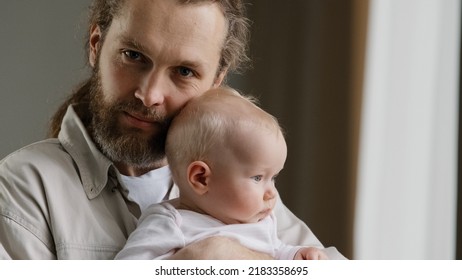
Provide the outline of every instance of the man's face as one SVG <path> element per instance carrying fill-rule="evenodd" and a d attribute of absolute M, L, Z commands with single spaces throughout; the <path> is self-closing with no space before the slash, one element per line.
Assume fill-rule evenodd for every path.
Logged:
<path fill-rule="evenodd" d="M 90 36 L 90 62 L 94 69 L 91 109 L 94 115 L 91 130 L 96 141 L 106 155 L 115 162 L 121 173 L 128 175 L 138 175 L 164 164 L 164 144 L 167 128 L 171 119 L 188 100 L 212 87 L 219 86 L 225 73 L 217 73 L 222 48 L 226 32 L 226 23 L 224 17 L 217 4 L 179 5 L 173 0 L 131 0 L 126 2 L 120 15 L 114 19 L 103 41 L 99 27 L 93 27 Z"/>

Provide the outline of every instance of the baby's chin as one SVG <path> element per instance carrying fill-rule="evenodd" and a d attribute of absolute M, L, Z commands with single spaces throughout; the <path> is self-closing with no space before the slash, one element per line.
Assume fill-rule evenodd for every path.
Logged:
<path fill-rule="evenodd" d="M 257 216 L 259 216 L 258 222 L 259 221 L 260 221 L 264 219 L 269 216 L 272 212 L 272 209 L 269 209 L 265 210 L 259 213 Z"/>
<path fill-rule="evenodd" d="M 221 217 L 221 221 L 226 224 L 242 224 L 257 223 L 263 220 L 269 216 L 272 212 L 272 209 L 267 209 L 257 213 L 250 217 L 241 218 L 239 219 L 229 217 L 223 218 L 225 217 Z"/>
<path fill-rule="evenodd" d="M 256 223 L 261 221 L 268 217 L 271 213 L 272 211 L 270 208 L 269 210 L 265 210 L 258 213 L 251 218 L 246 220 L 240 223 Z"/>

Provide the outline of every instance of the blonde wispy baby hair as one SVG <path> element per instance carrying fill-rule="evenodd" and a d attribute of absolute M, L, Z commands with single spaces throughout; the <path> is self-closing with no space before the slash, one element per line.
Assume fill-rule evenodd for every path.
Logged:
<path fill-rule="evenodd" d="M 189 164 L 195 161 L 200 161 L 209 162 L 213 156 L 215 158 L 219 157 L 220 149 L 228 148 L 230 139 L 236 136 L 236 130 L 245 127 L 255 129 L 265 129 L 273 133 L 282 135 L 282 130 L 277 119 L 257 106 L 257 98 L 245 96 L 231 88 L 227 87 L 219 87 L 221 88 L 212 89 L 201 95 L 196 97 L 189 101 L 172 122 L 167 135 L 166 146 L 166 153 L 169 165 L 172 172 L 173 179 L 177 185 L 185 184 L 187 168 Z"/>

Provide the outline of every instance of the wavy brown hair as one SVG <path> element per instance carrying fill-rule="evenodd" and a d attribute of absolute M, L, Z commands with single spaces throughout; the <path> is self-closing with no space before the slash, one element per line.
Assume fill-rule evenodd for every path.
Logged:
<path fill-rule="evenodd" d="M 249 63 L 250 59 L 247 55 L 248 44 L 250 31 L 249 30 L 249 21 L 245 15 L 245 5 L 242 0 L 175 0 L 184 5 L 197 4 L 208 2 L 217 3 L 220 7 L 224 15 L 228 25 L 228 32 L 222 49 L 218 72 L 219 73 L 226 69 L 230 71 L 238 71 Z M 102 33 L 101 42 L 103 43 L 108 30 L 114 18 L 120 15 L 126 0 L 94 0 L 90 6 L 89 17 L 89 27 L 98 25 Z M 91 87 L 92 78 L 90 77 L 75 90 L 60 106 L 52 117 L 50 121 L 48 133 L 48 137 L 57 137 L 59 133 L 62 120 L 69 105 L 79 103 L 89 103 L 89 90 Z M 89 32 L 85 40 L 85 46 L 88 57 L 89 43 Z M 94 70 L 92 75 L 95 75 Z"/>

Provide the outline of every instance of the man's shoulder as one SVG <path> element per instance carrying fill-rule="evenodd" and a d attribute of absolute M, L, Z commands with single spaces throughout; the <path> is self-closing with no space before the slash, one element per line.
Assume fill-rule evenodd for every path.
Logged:
<path fill-rule="evenodd" d="M 33 143 L 13 152 L 0 161 L 0 177 L 11 180 L 15 178 L 19 180 L 21 178 L 29 180 L 35 177 L 36 179 L 41 180 L 38 178 L 50 179 L 62 176 L 71 170 L 74 175 L 76 169 L 74 161 L 72 157 L 64 148 L 60 143 L 58 139 L 53 138 Z"/>
<path fill-rule="evenodd" d="M 27 214 L 21 213 L 26 209 L 21 206 L 28 205 L 40 205 L 40 209 L 45 209 L 47 201 L 48 189 L 52 189 L 54 191 L 61 186 L 69 188 L 75 178 L 78 178 L 78 173 L 72 159 L 62 147 L 57 139 L 47 139 L 26 146 L 12 153 L 0 161 L 0 200 L 2 211 L 8 211 L 24 220 Z"/>
<path fill-rule="evenodd" d="M 30 144 L 11 153 L 4 158 L 0 162 L 0 167 L 4 166 L 28 164 L 28 165 L 36 163 L 42 165 L 46 163 L 53 162 L 57 162 L 60 158 L 69 157 L 69 154 L 65 150 L 61 144 L 58 139 L 54 138 L 44 140 L 40 141 Z"/>

